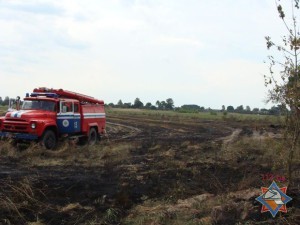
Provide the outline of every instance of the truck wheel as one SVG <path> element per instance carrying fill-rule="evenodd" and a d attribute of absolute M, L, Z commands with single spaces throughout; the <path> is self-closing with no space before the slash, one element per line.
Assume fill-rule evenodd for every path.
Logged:
<path fill-rule="evenodd" d="M 90 128 L 88 139 L 88 144 L 91 145 L 95 145 L 97 141 L 98 137 L 98 135 L 96 129 L 92 127 L 93 128 Z"/>
<path fill-rule="evenodd" d="M 44 134 L 43 135 L 41 142 L 43 146 L 47 149 L 51 150 L 55 149 L 55 148 L 57 144 L 57 139 L 55 134 L 54 131 L 50 130 L 46 130 Z"/>

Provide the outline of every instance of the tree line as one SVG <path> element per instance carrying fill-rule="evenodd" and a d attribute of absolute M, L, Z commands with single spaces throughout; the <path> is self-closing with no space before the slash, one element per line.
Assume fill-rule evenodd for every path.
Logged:
<path fill-rule="evenodd" d="M 105 105 L 114 108 L 130 108 L 139 109 L 162 110 L 172 110 L 184 113 L 199 112 L 219 112 L 228 113 L 226 112 L 233 113 L 255 114 L 268 115 L 285 115 L 287 110 L 285 106 L 281 105 L 273 106 L 269 109 L 264 108 L 258 109 L 260 108 L 254 108 L 252 109 L 248 106 L 244 106 L 242 105 L 235 107 L 231 105 L 228 106 L 222 105 L 221 109 L 211 109 L 210 107 L 206 108 L 204 106 L 200 106 L 195 104 L 186 104 L 179 107 L 174 107 L 174 101 L 172 98 L 168 98 L 165 100 L 157 100 L 154 105 L 150 102 L 144 103 L 137 97 L 133 103 L 129 102 L 124 102 L 120 99 L 117 104 L 111 103 Z M 8 106 L 10 98 L 7 95 L 4 99 L 0 96 L 0 105 L 4 106 Z"/>
<path fill-rule="evenodd" d="M 235 108 L 234 106 L 230 105 L 228 106 L 222 105 L 221 109 L 211 109 L 210 107 L 206 108 L 204 106 L 200 106 L 195 104 L 186 104 L 179 107 L 174 107 L 174 100 L 171 98 L 162 101 L 158 100 L 153 105 L 151 102 L 143 103 L 140 98 L 137 97 L 133 103 L 129 102 L 124 102 L 120 99 L 116 104 L 112 103 L 107 104 L 106 106 L 114 108 L 128 108 L 139 109 L 162 110 L 172 110 L 184 113 L 199 112 L 208 112 L 239 113 L 250 114 L 273 115 L 282 115 L 286 112 L 286 108 L 281 105 L 273 106 L 269 109 L 263 108 L 255 108 L 251 109 L 250 106 L 246 106 L 240 105 Z"/>
<path fill-rule="evenodd" d="M 164 101 L 165 100 L 161 101 L 157 100 L 154 106 L 151 102 L 147 102 L 145 105 L 140 99 L 141 98 L 136 98 L 133 103 L 133 105 L 131 102 L 123 103 L 124 102 L 120 99 L 117 104 L 111 103 L 110 103 L 106 106 L 109 106 L 115 108 L 125 108 L 148 109 L 157 110 L 155 109 L 164 110 L 173 110 L 174 108 L 174 102 L 172 98 L 169 98 Z"/>
<path fill-rule="evenodd" d="M 227 106 L 226 110 L 224 104 L 222 107 L 222 112 L 227 111 L 228 112 L 232 112 L 250 114 L 255 114 L 274 115 L 284 115 L 287 111 L 286 107 L 282 105 L 273 106 L 269 109 L 264 108 L 258 109 L 260 108 L 254 108 L 251 110 L 252 109 L 248 106 L 244 107 L 243 105 L 238 106 L 235 108 L 232 106 Z"/>

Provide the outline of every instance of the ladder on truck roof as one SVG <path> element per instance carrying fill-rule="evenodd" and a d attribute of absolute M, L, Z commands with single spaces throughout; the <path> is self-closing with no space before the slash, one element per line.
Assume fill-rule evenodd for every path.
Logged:
<path fill-rule="evenodd" d="M 51 88 L 51 89 L 43 87 L 41 88 L 36 88 L 32 91 L 35 93 L 54 93 L 58 95 L 59 97 L 63 98 L 67 98 L 76 99 L 80 101 L 82 103 L 102 104 L 104 104 L 104 102 L 105 101 L 96 99 L 90 96 L 89 96 L 74 92 L 61 89 L 55 89 Z"/>

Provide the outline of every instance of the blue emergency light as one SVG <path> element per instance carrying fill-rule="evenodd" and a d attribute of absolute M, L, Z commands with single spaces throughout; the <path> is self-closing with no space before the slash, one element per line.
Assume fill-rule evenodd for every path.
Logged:
<path fill-rule="evenodd" d="M 32 97 L 36 97 L 43 96 L 51 98 L 58 98 L 59 96 L 55 93 L 46 93 L 34 92 L 33 94 L 32 92 L 30 96 Z"/>

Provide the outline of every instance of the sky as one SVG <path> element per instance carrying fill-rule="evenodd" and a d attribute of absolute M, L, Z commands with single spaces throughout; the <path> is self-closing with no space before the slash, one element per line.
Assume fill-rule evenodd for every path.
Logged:
<path fill-rule="evenodd" d="M 263 75 L 268 73 L 268 65 L 264 63 L 270 53 L 266 49 L 264 36 L 281 37 L 285 30 L 277 14 L 275 1 L 269 0 L 224 0 L 220 1 L 198 0 L 85 0 L 0 0 L 0 96 L 22 97 L 36 87 L 60 88 L 85 94 L 103 100 L 107 103 L 117 103 L 120 98 L 124 102 L 133 102 L 137 96 L 143 103 L 160 101 L 172 98 L 176 106 L 191 104 L 218 109 L 230 105 L 236 107 L 240 105 L 262 108 L 269 108 L 272 104 L 265 105 L 267 89 L 264 85 Z"/>

